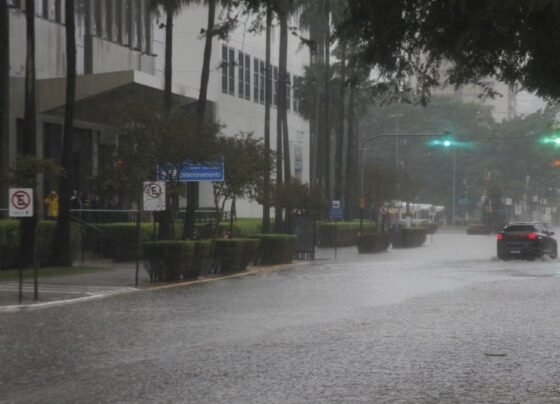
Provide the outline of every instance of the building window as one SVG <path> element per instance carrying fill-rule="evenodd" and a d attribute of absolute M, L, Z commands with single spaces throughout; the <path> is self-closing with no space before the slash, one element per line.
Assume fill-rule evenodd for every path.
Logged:
<path fill-rule="evenodd" d="M 56 22 L 58 23 L 62 23 L 62 5 L 61 1 L 63 0 L 55 0 L 54 5 L 54 12 L 55 16 L 54 17 Z"/>
<path fill-rule="evenodd" d="M 145 38 L 145 51 L 148 55 L 152 53 L 152 12 L 150 8 L 150 2 L 146 2 L 144 6 L 145 12 L 144 10 Z"/>
<path fill-rule="evenodd" d="M 296 113 L 300 113 L 300 105 L 299 101 L 296 96 L 296 92 L 295 89 L 297 86 L 301 86 L 302 78 L 303 77 L 294 75 L 293 78 L 294 89 L 293 104 L 293 111 Z"/>
<path fill-rule="evenodd" d="M 253 97 L 255 103 L 265 104 L 265 62 L 256 58 L 254 60 L 253 83 L 254 92 Z"/>
<path fill-rule="evenodd" d="M 250 95 L 251 85 L 250 81 L 251 77 L 251 72 L 250 65 L 251 67 L 250 59 L 249 55 L 239 51 L 238 56 L 238 79 L 239 97 L 250 101 Z"/>
<path fill-rule="evenodd" d="M 273 70 L 272 79 L 272 104 L 275 106 L 279 105 L 278 104 L 278 87 L 279 71 L 277 66 L 272 66 L 272 72 Z"/>
<path fill-rule="evenodd" d="M 233 48 L 230 48 L 223 44 L 222 49 L 222 92 L 231 95 L 235 95 L 235 52 Z"/>
<path fill-rule="evenodd" d="M 289 112 L 291 109 L 291 79 L 292 75 L 289 73 L 287 73 L 286 90 L 286 107 Z"/>
<path fill-rule="evenodd" d="M 49 19 L 49 0 L 42 0 L 42 17 L 46 19 Z"/>

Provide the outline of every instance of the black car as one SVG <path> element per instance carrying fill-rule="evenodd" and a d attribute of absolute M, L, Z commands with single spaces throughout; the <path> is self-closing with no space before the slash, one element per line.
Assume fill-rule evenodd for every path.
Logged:
<path fill-rule="evenodd" d="M 557 243 L 555 239 L 551 237 L 555 233 L 550 231 L 543 223 L 534 222 L 532 223 L 513 223 L 506 226 L 501 232 L 497 234 L 497 254 L 499 259 L 506 260 L 514 258 L 533 259 L 542 257 L 543 255 L 547 255 L 551 258 L 557 258 Z"/>

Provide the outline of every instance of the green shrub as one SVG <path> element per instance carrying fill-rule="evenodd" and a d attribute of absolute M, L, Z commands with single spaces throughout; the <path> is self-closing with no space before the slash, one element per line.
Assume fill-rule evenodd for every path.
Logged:
<path fill-rule="evenodd" d="M 86 248 L 99 256 L 112 259 L 117 262 L 135 261 L 137 254 L 137 232 L 136 223 L 112 223 L 110 224 L 96 224 L 94 228 L 90 227 L 86 227 Z M 142 223 L 140 229 L 140 242 L 152 240 L 153 226 L 151 223 Z"/>
<path fill-rule="evenodd" d="M 19 229 L 19 222 L 16 220 L 2 220 L 0 223 L 0 269 L 17 268 L 19 245 L 20 245 L 19 240 L 20 236 Z"/>
<path fill-rule="evenodd" d="M 214 245 L 211 240 L 203 240 L 201 241 L 196 241 L 194 249 L 194 265 L 199 269 L 200 275 L 204 276 L 210 274 L 212 270 Z"/>
<path fill-rule="evenodd" d="M 276 234 L 260 234 L 258 235 L 251 236 L 251 238 L 256 238 L 260 241 L 257 253 L 257 263 L 260 265 L 272 265 L 288 263 L 292 262 L 296 247 L 296 235 Z"/>
<path fill-rule="evenodd" d="M 369 253 L 374 253 L 383 252 L 387 250 L 390 244 L 390 233 L 367 233 L 359 236 L 358 241 L 358 251 L 360 254 Z"/>
<path fill-rule="evenodd" d="M 336 224 L 333 222 L 319 222 L 317 230 L 318 242 L 320 247 L 335 247 L 335 231 L 336 233 L 336 245 L 339 247 L 343 247 L 357 245 L 358 241 L 358 236 L 360 232 L 360 226 L 359 222 L 351 222 L 337 222 Z M 376 225 L 371 223 L 364 224 L 362 230 L 364 232 L 375 232 L 376 228 Z"/>
<path fill-rule="evenodd" d="M 250 263 L 255 261 L 259 243 L 259 239 L 248 239 L 239 238 L 235 239 L 218 239 L 214 241 L 214 272 L 218 274 L 224 274 L 235 273 L 245 271 L 247 267 Z"/>
<path fill-rule="evenodd" d="M 56 221 L 40 221 L 37 226 L 36 248 L 40 266 L 44 266 L 52 264 L 52 249 L 56 225 Z M 70 229 L 71 249 L 72 257 L 74 258 L 78 257 L 81 248 L 82 234 L 79 224 L 71 223 Z"/>
<path fill-rule="evenodd" d="M 19 221 L 15 220 L 0 220 L 0 269 L 16 268 L 18 263 L 20 251 L 20 242 Z M 40 266 L 46 266 L 51 263 L 52 255 L 52 248 L 56 224 L 56 221 L 41 221 L 37 224 L 36 233 L 36 248 L 38 261 Z M 72 254 L 75 258 L 80 251 L 81 239 L 80 226 L 75 224 L 71 224 L 71 248 Z"/>
<path fill-rule="evenodd" d="M 195 242 L 191 241 L 159 241 L 155 242 L 147 242 L 143 244 L 143 254 L 145 262 L 145 266 L 152 282 L 168 282 L 195 279 L 200 275 L 200 268 L 195 263 Z"/>
<path fill-rule="evenodd" d="M 395 232 L 391 232 L 391 242 L 393 248 L 405 248 L 420 247 L 425 243 L 427 235 L 427 229 L 420 227 L 413 228 L 403 228 Z"/>

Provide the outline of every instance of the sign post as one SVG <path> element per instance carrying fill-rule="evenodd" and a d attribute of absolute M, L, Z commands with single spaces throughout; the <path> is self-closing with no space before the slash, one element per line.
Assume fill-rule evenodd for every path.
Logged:
<path fill-rule="evenodd" d="M 165 181 L 143 181 L 143 210 L 149 212 L 154 212 L 165 211 L 166 207 L 166 185 Z M 141 244 L 140 227 L 140 220 L 141 208 L 139 207 L 138 211 L 137 224 L 138 250 L 136 266 L 135 287 L 138 287 L 139 264 Z M 153 229 L 152 239 L 155 244 L 155 233 L 156 229 L 155 222 L 155 217 L 153 220 Z"/>
<path fill-rule="evenodd" d="M 334 238 L 334 247 L 335 259 L 337 259 L 337 221 L 343 219 L 343 210 L 341 206 L 341 202 L 338 200 L 333 200 L 331 203 L 331 207 L 329 212 L 329 216 L 332 221 L 333 219 L 335 223 Z"/>
<path fill-rule="evenodd" d="M 30 188 L 9 188 L 9 217 L 20 218 L 20 226 L 22 225 L 21 220 L 33 216 L 33 190 Z M 20 248 L 19 273 L 19 287 L 18 300 L 21 305 L 23 298 L 23 243 L 21 243 Z M 38 292 L 36 271 L 36 267 L 34 280 L 35 284 L 35 299 L 38 299 Z"/>

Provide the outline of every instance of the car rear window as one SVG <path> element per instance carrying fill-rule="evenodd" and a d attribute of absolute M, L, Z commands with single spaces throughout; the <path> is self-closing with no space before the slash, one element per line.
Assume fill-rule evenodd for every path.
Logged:
<path fill-rule="evenodd" d="M 531 225 L 510 225 L 512 226 L 507 226 L 505 229 L 505 231 L 514 232 L 521 232 L 525 231 L 527 232 L 531 232 L 535 231 L 535 226 Z"/>

